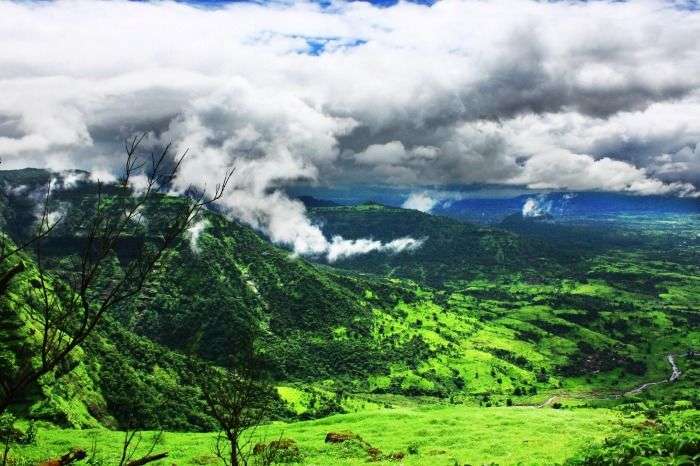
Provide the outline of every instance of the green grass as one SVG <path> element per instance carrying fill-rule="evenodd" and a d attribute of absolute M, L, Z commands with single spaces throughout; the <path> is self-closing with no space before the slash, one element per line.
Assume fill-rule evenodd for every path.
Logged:
<path fill-rule="evenodd" d="M 579 409 L 565 410 L 526 408 L 476 408 L 460 406 L 449 406 L 437 408 L 403 408 L 332 416 L 324 419 L 288 424 L 277 423 L 260 429 L 253 442 L 263 439 L 271 440 L 281 435 L 294 439 L 298 444 L 304 456 L 304 463 L 310 465 L 358 465 L 367 463 L 367 456 L 364 452 L 341 446 L 324 444 L 324 439 L 327 432 L 348 430 L 360 435 L 373 446 L 385 453 L 407 452 L 409 444 L 416 445 L 418 453 L 406 456 L 403 465 L 439 465 L 496 463 L 500 465 L 522 464 L 529 465 L 541 465 L 561 462 L 582 448 L 620 429 L 621 418 L 611 411 L 603 409 Z M 98 447 L 98 455 L 109 465 L 119 453 L 123 433 L 105 430 L 55 430 L 45 429 L 39 431 L 38 446 L 25 447 L 20 453 L 32 460 L 55 456 L 73 447 L 81 447 L 89 450 L 94 439 Z M 212 452 L 215 436 L 210 434 L 176 433 L 168 432 L 156 450 L 170 452 L 168 463 L 181 465 L 214 463 Z M 145 448 L 152 434 L 146 433 L 142 442 Z"/>

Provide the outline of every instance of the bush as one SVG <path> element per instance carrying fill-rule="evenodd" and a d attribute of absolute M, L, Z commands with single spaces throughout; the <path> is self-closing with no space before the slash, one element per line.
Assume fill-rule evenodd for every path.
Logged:
<path fill-rule="evenodd" d="M 17 443 L 23 445 L 36 445 L 36 438 L 38 430 L 34 421 L 30 421 L 29 425 L 26 431 L 21 437 L 17 439 Z"/>
<path fill-rule="evenodd" d="M 346 459 L 351 458 L 361 458 L 367 455 L 368 448 L 364 441 L 360 438 L 352 438 L 336 445 L 337 450 L 335 454 L 340 458 Z"/>
<path fill-rule="evenodd" d="M 408 444 L 407 449 L 408 454 L 413 455 L 417 455 L 419 452 L 419 446 L 417 442 L 412 442 Z"/>
<path fill-rule="evenodd" d="M 599 466 L 631 464 L 665 465 L 669 464 L 682 465 L 700 464 L 700 414 L 696 411 L 664 418 L 662 422 L 651 424 L 653 427 L 645 429 L 634 435 L 620 435 L 606 440 L 602 444 L 591 447 L 564 463 L 568 466 Z"/>
<path fill-rule="evenodd" d="M 297 463 L 302 462 L 303 458 L 300 450 L 295 440 L 288 438 L 282 438 L 272 441 L 268 444 L 261 443 L 254 446 L 253 452 L 256 458 L 256 465 L 266 466 L 272 464 L 276 464 L 281 463 L 285 464 L 290 463 Z"/>

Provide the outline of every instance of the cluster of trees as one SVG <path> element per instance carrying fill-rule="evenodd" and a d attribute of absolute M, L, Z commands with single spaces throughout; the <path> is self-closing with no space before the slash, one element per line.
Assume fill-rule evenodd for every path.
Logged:
<path fill-rule="evenodd" d="M 0 236 L 0 300 L 28 330 L 31 349 L 0 362 L 0 416 L 10 424 L 10 412 L 25 403 L 39 382 L 49 374 L 60 384 L 60 369 L 68 363 L 73 352 L 89 342 L 89 338 L 112 311 L 124 303 L 142 301 L 144 288 L 153 273 L 162 272 L 163 257 L 182 241 L 186 231 L 205 209 L 222 197 L 234 171 L 228 170 L 213 192 L 186 189 L 186 201 L 171 204 L 156 231 L 151 230 L 146 234 L 139 231 L 144 211 L 165 199 L 163 192 L 177 175 L 186 154 L 172 157 L 169 145 L 146 159 L 139 155 L 143 135 L 125 142 L 124 173 L 115 186 L 97 182 L 88 203 L 83 202 L 81 219 L 70 218 L 73 236 L 79 239 L 77 253 L 63 259 L 58 266 L 47 259 L 45 252 L 47 241 L 65 220 L 52 213 L 54 191 L 50 180 L 44 189 L 36 229 L 24 238 L 12 240 L 4 235 Z M 217 453 L 224 463 L 236 466 L 245 463 L 245 447 L 242 443 L 243 433 L 263 422 L 274 395 L 251 340 L 243 342 L 240 354 L 233 355 L 228 367 L 214 367 L 193 357 L 188 359 L 187 375 L 197 388 L 210 416 L 215 419 L 228 443 L 228 450 L 218 443 Z M 140 465 L 163 458 L 164 454 L 151 451 L 142 458 L 132 458 L 139 419 L 132 413 L 124 413 L 123 419 L 131 416 L 132 422 L 127 423 L 121 464 Z M 1 464 L 6 464 L 14 430 L 9 424 L 3 427 L 4 451 Z M 21 274 L 27 274 L 29 286 L 13 287 Z M 131 250 L 128 255 L 118 257 L 118 249 L 126 242 Z M 138 176 L 138 190 L 134 183 Z"/>

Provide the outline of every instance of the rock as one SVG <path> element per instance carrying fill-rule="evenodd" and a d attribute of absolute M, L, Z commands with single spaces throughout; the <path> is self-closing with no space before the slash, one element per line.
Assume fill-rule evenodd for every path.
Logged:
<path fill-rule="evenodd" d="M 404 452 L 398 451 L 400 452 L 394 452 L 386 456 L 387 459 L 393 461 L 398 461 L 403 460 L 406 456 Z"/>
<path fill-rule="evenodd" d="M 325 443 L 342 443 L 351 440 L 360 438 L 355 434 L 351 432 L 330 432 L 326 434 Z"/>
<path fill-rule="evenodd" d="M 377 461 L 381 460 L 382 456 L 382 452 L 378 448 L 372 447 L 366 449 L 368 456 L 369 456 L 371 461 Z"/>

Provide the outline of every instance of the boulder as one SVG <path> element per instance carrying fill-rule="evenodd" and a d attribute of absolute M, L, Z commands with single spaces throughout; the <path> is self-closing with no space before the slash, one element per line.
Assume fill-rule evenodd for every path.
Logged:
<path fill-rule="evenodd" d="M 327 432 L 325 439 L 325 443 L 342 443 L 351 440 L 360 438 L 355 434 L 351 432 Z"/>

